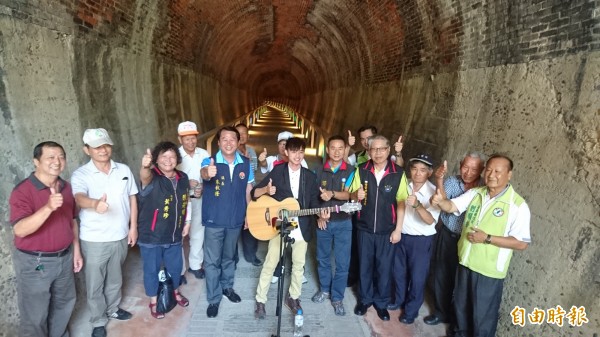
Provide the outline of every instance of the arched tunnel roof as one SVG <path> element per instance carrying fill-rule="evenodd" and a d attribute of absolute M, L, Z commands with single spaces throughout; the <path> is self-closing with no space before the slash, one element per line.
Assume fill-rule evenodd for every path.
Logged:
<path fill-rule="evenodd" d="M 455 61 L 459 20 L 453 17 L 445 18 L 435 25 L 436 19 L 442 19 L 442 9 L 434 1 L 422 6 L 415 1 L 285 1 L 281 0 L 240 2 L 236 1 L 186 0 L 147 1 L 144 8 L 129 7 L 116 1 L 107 1 L 105 6 L 92 5 L 96 1 L 81 1 L 73 7 L 74 13 L 85 29 L 101 32 L 105 31 L 138 29 L 135 15 L 145 10 L 161 12 L 152 37 L 152 50 L 172 62 L 191 67 L 247 91 L 257 98 L 288 98 L 297 99 L 301 96 L 325 90 L 362 83 L 368 84 L 398 79 L 403 73 L 420 66 L 425 58 L 444 56 L 437 60 L 447 64 Z"/>

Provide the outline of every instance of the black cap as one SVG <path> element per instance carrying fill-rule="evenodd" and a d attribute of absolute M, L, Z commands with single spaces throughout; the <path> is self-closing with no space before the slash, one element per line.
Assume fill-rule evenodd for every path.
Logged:
<path fill-rule="evenodd" d="M 422 162 L 431 167 L 433 166 L 433 161 L 429 155 L 427 154 L 420 154 L 410 159 L 409 162 L 418 161 Z"/>

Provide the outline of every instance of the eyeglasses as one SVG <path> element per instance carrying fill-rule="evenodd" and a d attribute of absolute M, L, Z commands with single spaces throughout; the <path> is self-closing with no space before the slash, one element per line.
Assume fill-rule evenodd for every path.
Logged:
<path fill-rule="evenodd" d="M 375 153 L 382 153 L 388 150 L 389 149 L 389 145 L 388 147 L 372 148 L 369 150 Z"/>

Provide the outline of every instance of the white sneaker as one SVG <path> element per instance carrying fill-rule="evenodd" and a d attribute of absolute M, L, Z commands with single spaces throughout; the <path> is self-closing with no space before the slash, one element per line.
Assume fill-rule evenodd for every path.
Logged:
<path fill-rule="evenodd" d="M 302 284 L 304 284 L 308 283 L 308 281 L 304 275 L 302 277 Z"/>
<path fill-rule="evenodd" d="M 279 277 L 277 276 L 273 276 L 271 280 L 271 284 L 274 284 L 278 282 L 279 281 Z"/>

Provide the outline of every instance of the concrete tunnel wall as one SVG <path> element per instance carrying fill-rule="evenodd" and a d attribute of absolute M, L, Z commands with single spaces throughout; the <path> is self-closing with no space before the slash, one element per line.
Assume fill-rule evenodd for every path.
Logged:
<path fill-rule="evenodd" d="M 531 206 L 533 243 L 526 252 L 516 253 L 506 282 L 498 336 L 591 335 L 600 329 L 599 209 L 600 171 L 600 52 L 600 2 L 591 0 L 481 1 L 418 0 L 346 1 L 242 1 L 76 0 L 44 1 L 0 0 L 0 151 L 6 169 L 0 172 L 0 296 L 6 300 L 0 311 L 0 335 L 14 336 L 18 319 L 11 255 L 12 232 L 8 222 L 8 196 L 14 185 L 33 170 L 31 159 L 33 145 L 50 138 L 64 144 L 69 162 L 63 177 L 88 160 L 81 150 L 81 133 L 88 127 L 106 127 L 113 136 L 115 160 L 126 162 L 136 171 L 143 151 L 161 139 L 175 140 L 176 125 L 183 119 L 193 119 L 205 132 L 258 107 L 266 98 L 284 102 L 331 134 L 344 133 L 366 123 L 375 124 L 387 137 L 405 136 L 405 157 L 421 151 L 431 152 L 437 160 L 447 159 L 455 172 L 461 155 L 468 150 L 509 153 L 516 162 L 513 183 Z M 586 307 L 589 321 L 581 327 L 558 327 L 552 324 L 512 326 L 509 313 L 516 304 L 526 309 L 580 306 Z"/>

